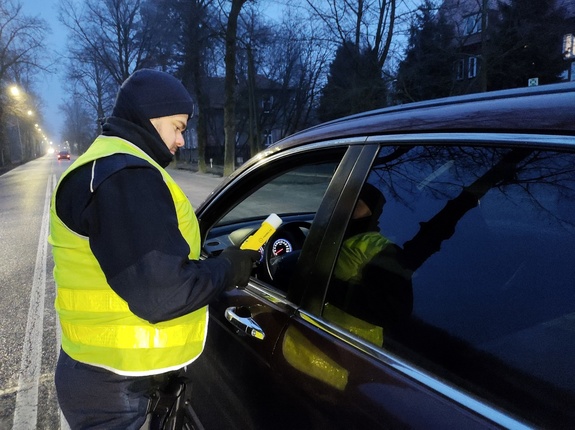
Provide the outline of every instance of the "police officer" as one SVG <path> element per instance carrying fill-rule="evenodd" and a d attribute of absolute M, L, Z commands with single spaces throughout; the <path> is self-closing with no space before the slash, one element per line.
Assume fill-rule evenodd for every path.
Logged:
<path fill-rule="evenodd" d="M 137 429 L 143 424 L 148 401 L 147 397 L 159 375 L 167 375 L 190 364 L 201 354 L 207 333 L 207 304 L 224 289 L 247 284 L 253 262 L 260 258 L 258 252 L 228 248 L 218 257 L 200 261 L 200 239 L 198 223 L 190 202 L 165 169 L 184 142 L 183 133 L 194 108 L 193 100 L 181 82 L 168 73 L 144 69 L 133 73 L 119 89 L 111 117 L 103 124 L 103 132 L 62 176 L 52 198 L 50 224 L 57 295 L 55 304 L 62 330 L 62 348 L 57 366 L 55 380 L 60 406 L 72 429 L 100 428 L 111 429 Z"/>

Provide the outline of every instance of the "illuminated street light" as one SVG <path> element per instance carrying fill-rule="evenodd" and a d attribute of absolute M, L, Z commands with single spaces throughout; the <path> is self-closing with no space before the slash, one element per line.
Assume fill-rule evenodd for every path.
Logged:
<path fill-rule="evenodd" d="M 36 154 L 34 145 L 35 139 L 28 134 L 27 128 L 23 129 L 28 137 L 26 142 L 23 142 L 23 131 L 21 125 L 22 125 L 20 120 L 24 120 L 25 124 L 29 124 L 31 120 L 36 114 L 33 110 L 29 108 L 31 99 L 19 86 L 14 84 L 8 87 L 9 94 L 13 101 L 11 104 L 11 112 L 15 119 L 18 136 L 19 149 L 21 160 L 26 159 L 25 149 L 33 156 Z M 24 143 L 27 143 L 26 149 Z"/>

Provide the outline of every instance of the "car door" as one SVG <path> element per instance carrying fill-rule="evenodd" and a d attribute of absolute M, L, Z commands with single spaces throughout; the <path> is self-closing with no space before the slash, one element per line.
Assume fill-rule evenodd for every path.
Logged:
<path fill-rule="evenodd" d="M 437 133 L 432 135 L 371 138 L 373 144 L 351 145 L 344 155 L 332 146 L 337 162 L 320 198 L 316 200 L 317 211 L 283 214 L 287 221 L 312 221 L 288 282 L 275 286 L 273 280 L 255 277 L 246 289 L 228 292 L 211 307 L 210 333 L 201 366 L 196 367 L 199 413 L 208 428 L 494 428 L 562 427 L 573 420 L 570 404 L 574 396 L 570 321 L 575 313 L 572 297 L 575 190 L 571 166 L 575 163 L 571 137 Z M 386 201 L 379 215 L 377 231 L 369 231 L 367 237 L 380 234 L 385 244 L 373 257 L 373 262 L 340 283 L 339 261 L 345 247 L 352 214 L 367 183 L 379 189 Z M 307 162 L 330 161 L 321 151 L 313 155 L 302 153 L 270 160 L 264 176 L 247 175 L 225 200 L 243 201 L 251 188 Z M 222 248 L 221 237 L 236 242 L 254 227 L 254 220 L 217 209 L 225 222 L 213 226 L 206 240 L 206 250 Z M 396 285 L 396 291 L 367 291 L 377 285 Z M 359 274 L 367 273 L 366 281 L 346 283 Z M 297 191 L 293 176 L 284 185 Z M 264 200 L 274 197 L 285 195 L 271 191 Z M 378 309 L 386 317 L 379 321 Z"/>
<path fill-rule="evenodd" d="M 316 428 L 359 429 L 392 428 L 426 428 L 450 424 L 456 428 L 486 428 L 493 424 L 469 411 L 467 407 L 454 403 L 446 403 L 443 397 L 413 381 L 409 373 L 398 370 L 404 365 L 395 361 L 381 349 L 383 340 L 375 325 L 351 314 L 334 313 L 329 293 L 345 234 L 356 204 L 373 172 L 374 166 L 392 166 L 405 157 L 412 147 L 401 145 L 389 145 L 382 148 L 378 145 L 366 145 L 356 156 L 357 161 L 350 173 L 343 188 L 338 189 L 335 205 L 321 212 L 323 231 L 313 231 L 308 239 L 317 245 L 302 252 L 302 265 L 296 275 L 298 285 L 304 285 L 302 298 L 298 297 L 300 305 L 289 321 L 274 350 L 273 363 L 276 378 L 289 383 L 290 390 L 297 390 L 297 396 L 310 405 L 315 413 L 313 424 Z M 374 303 L 374 308 L 384 310 L 384 302 Z M 311 237 L 316 232 L 321 238 Z M 393 305 L 399 306 L 398 299 Z"/>
<path fill-rule="evenodd" d="M 573 292 L 575 241 L 575 190 L 573 138 L 485 134 L 438 134 L 425 136 L 397 136 L 377 139 L 383 144 L 373 158 L 371 169 L 348 181 L 326 226 L 326 239 L 308 262 L 311 275 L 300 304 L 274 349 L 273 366 L 276 376 L 305 392 L 300 397 L 321 399 L 317 410 L 335 417 L 342 428 L 565 428 L 574 419 L 570 404 L 574 401 L 575 383 L 570 366 L 574 340 L 570 324 L 575 311 Z M 356 273 L 346 277 L 338 275 L 338 264 L 347 243 L 346 233 L 353 208 L 367 183 L 377 188 L 387 200 L 379 214 L 377 231 L 367 231 L 366 240 L 382 235 L 386 244 Z"/>
<path fill-rule="evenodd" d="M 203 249 L 212 255 L 231 244 L 238 244 L 254 227 L 254 218 L 259 222 L 271 211 L 279 208 L 289 195 L 278 193 L 277 186 L 287 185 L 300 201 L 304 190 L 299 189 L 293 176 L 317 175 L 326 165 L 333 174 L 319 189 L 314 200 L 315 211 L 308 207 L 291 214 L 286 209 L 277 211 L 288 224 L 298 224 L 312 216 L 312 223 L 301 249 L 293 249 L 292 254 L 298 254 L 297 265 L 287 272 L 290 280 L 256 276 L 245 289 L 226 292 L 210 306 L 210 328 L 205 352 L 192 367 L 194 386 L 193 407 L 205 428 L 278 429 L 311 429 L 386 428 L 424 422 L 434 415 L 439 422 L 445 422 L 445 402 L 437 396 L 422 394 L 410 377 L 389 366 L 380 351 L 374 353 L 373 347 L 363 339 L 351 336 L 321 314 L 329 279 L 339 251 L 339 246 L 359 193 L 379 152 L 379 145 L 354 145 L 347 149 L 342 159 L 342 150 L 319 151 L 315 154 L 296 154 L 268 162 L 273 175 L 266 174 L 268 183 L 262 186 L 261 179 L 244 177 L 246 190 L 238 183 L 233 191 L 236 201 L 232 202 L 223 194 L 231 210 L 225 214 L 214 202 L 221 220 L 210 230 Z M 484 423 L 460 406 L 459 414 L 449 418 L 450 422 L 470 428 L 484 428 Z M 392 399 L 399 394 L 412 400 L 413 410 L 404 416 L 388 404 L 390 398 L 397 406 L 402 400 Z M 254 217 L 249 207 L 267 208 Z M 201 211 L 200 220 L 204 224 L 210 212 Z M 258 184 L 258 191 L 251 194 L 254 182 Z M 314 188 L 306 180 L 303 188 Z M 386 390 L 392 395 L 382 395 Z"/>
<path fill-rule="evenodd" d="M 298 257 L 308 239 L 321 236 L 321 226 L 317 219 L 319 213 L 335 203 L 331 194 L 338 194 L 354 165 L 361 148 L 334 145 L 323 149 L 299 150 L 267 159 L 223 188 L 197 213 L 206 237 L 203 248 L 204 256 L 216 255 L 227 246 L 238 245 L 271 213 L 276 213 L 283 219 L 283 224 L 269 242 L 269 246 L 261 249 L 262 258 L 247 288 L 227 291 L 211 304 L 208 336 L 204 353 L 191 368 L 194 383 L 193 408 L 205 429 L 312 428 L 318 423 L 326 423 L 315 407 L 307 402 L 289 383 L 278 378 L 273 367 L 272 358 L 277 342 L 297 308 L 297 298 L 302 292 L 291 286 L 298 269 Z M 297 258 L 292 261 L 283 261 L 280 269 L 272 274 L 266 260 L 277 257 L 272 249 L 272 243 L 290 247 L 288 253 Z M 278 245 L 274 252 L 280 253 Z"/>

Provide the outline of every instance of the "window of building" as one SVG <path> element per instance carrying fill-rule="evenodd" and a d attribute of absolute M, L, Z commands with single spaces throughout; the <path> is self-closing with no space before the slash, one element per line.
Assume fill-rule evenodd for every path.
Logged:
<path fill-rule="evenodd" d="M 274 99 L 273 96 L 267 96 L 263 98 L 261 103 L 263 112 L 265 113 L 269 113 L 270 112 L 272 108 L 274 103 Z"/>
<path fill-rule="evenodd" d="M 563 54 L 565 59 L 575 58 L 575 35 L 573 34 L 566 34 L 563 38 Z"/>
<path fill-rule="evenodd" d="M 456 80 L 460 81 L 464 79 L 465 73 L 465 63 L 463 59 L 459 60 L 455 63 Z"/>
<path fill-rule="evenodd" d="M 481 17 L 482 17 L 481 13 L 477 13 L 464 17 L 463 26 L 463 33 L 465 36 L 481 32 Z"/>
<path fill-rule="evenodd" d="M 477 75 L 477 57 L 468 57 L 468 62 L 467 77 L 471 79 L 471 78 L 475 78 Z"/>
<path fill-rule="evenodd" d="M 266 131 L 264 141 L 264 146 L 267 147 L 268 147 L 274 143 L 272 132 Z"/>

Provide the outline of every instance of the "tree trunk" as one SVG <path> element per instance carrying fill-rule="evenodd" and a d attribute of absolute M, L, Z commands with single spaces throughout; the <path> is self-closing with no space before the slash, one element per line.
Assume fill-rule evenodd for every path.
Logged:
<path fill-rule="evenodd" d="M 208 102 L 205 93 L 201 90 L 202 85 L 197 85 L 197 89 L 196 93 L 198 106 L 197 119 L 198 156 L 198 171 L 201 173 L 206 173 L 207 169 L 205 156 L 208 137 L 207 126 L 207 117 L 206 113 L 208 106 Z M 196 82 L 199 82 L 200 77 L 198 73 Z"/>
<path fill-rule="evenodd" d="M 236 136 L 235 99 L 236 77 L 235 71 L 236 61 L 236 43 L 238 19 L 241 9 L 247 0 L 232 0 L 231 10 L 228 19 L 228 23 L 226 31 L 225 52 L 225 73 L 224 96 L 224 131 L 225 135 L 224 162 L 224 176 L 229 176 L 235 169 L 235 148 Z"/>
<path fill-rule="evenodd" d="M 256 89 L 256 85 L 254 61 L 251 45 L 247 47 L 248 69 L 248 85 L 249 107 L 249 132 L 250 154 L 251 158 L 259 152 L 261 147 L 260 142 L 260 134 L 258 117 L 257 112 Z"/>

